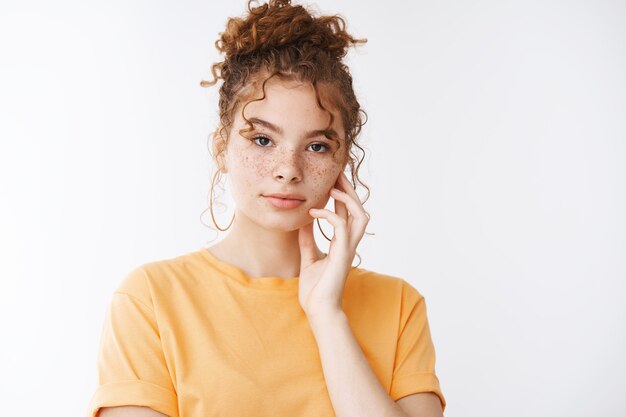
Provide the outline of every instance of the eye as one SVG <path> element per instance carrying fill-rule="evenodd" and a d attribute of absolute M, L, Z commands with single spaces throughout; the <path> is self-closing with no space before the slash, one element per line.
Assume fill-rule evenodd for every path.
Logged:
<path fill-rule="evenodd" d="M 330 150 L 330 146 L 324 143 L 318 142 L 312 144 L 308 146 L 312 148 L 314 153 L 320 153 L 320 154 L 328 152 Z M 262 135 L 252 137 L 251 141 L 261 147 L 268 147 L 272 140 L 267 137 Z"/>
<path fill-rule="evenodd" d="M 252 141 L 262 147 L 267 147 L 266 144 L 269 144 L 266 142 L 270 142 L 271 144 L 271 139 L 270 139 L 265 136 L 256 136 L 252 138 Z M 263 141 L 261 143 L 257 142 L 257 140 L 259 141 Z"/>
<path fill-rule="evenodd" d="M 314 153 L 324 153 L 328 151 L 329 150 L 329 146 L 323 143 L 314 143 L 309 146 L 314 147 L 318 147 L 317 149 L 319 149 L 319 147 L 322 147 L 322 150 L 320 151 L 314 150 Z"/>

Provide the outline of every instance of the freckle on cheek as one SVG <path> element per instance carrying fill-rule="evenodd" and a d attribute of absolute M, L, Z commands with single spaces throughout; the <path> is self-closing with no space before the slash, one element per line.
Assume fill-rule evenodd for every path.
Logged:
<path fill-rule="evenodd" d="M 254 162 L 254 169 L 260 177 L 261 176 L 265 176 L 269 174 L 269 170 L 268 165 L 270 164 L 265 163 L 261 160 Z"/>

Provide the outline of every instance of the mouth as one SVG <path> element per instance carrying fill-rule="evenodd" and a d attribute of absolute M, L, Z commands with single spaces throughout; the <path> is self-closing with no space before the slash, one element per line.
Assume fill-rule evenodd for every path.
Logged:
<path fill-rule="evenodd" d="M 298 196 L 294 196 L 284 197 L 280 195 L 263 195 L 263 198 L 271 204 L 276 208 L 283 209 L 292 209 L 297 207 L 304 203 L 304 198 Z"/>

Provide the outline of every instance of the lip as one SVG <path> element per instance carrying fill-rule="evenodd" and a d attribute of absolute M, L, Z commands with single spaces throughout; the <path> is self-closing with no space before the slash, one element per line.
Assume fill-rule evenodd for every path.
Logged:
<path fill-rule="evenodd" d="M 281 197 L 281 194 L 274 194 L 270 195 L 263 195 L 264 199 L 265 199 L 271 204 L 275 207 L 281 209 L 292 209 L 297 207 L 304 203 L 304 199 L 298 196 L 298 198 L 287 198 Z"/>
<path fill-rule="evenodd" d="M 274 194 L 264 195 L 266 197 L 272 197 L 285 199 L 298 200 L 304 201 L 305 199 L 303 196 L 296 194 L 272 193 Z"/>

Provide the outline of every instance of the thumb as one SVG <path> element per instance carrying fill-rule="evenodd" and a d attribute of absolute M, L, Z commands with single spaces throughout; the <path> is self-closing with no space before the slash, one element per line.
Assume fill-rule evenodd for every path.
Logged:
<path fill-rule="evenodd" d="M 317 261 L 317 256 L 315 243 L 313 231 L 313 221 L 299 228 L 298 238 L 300 251 L 301 261 L 301 265 L 300 269 L 301 271 L 313 263 Z"/>

